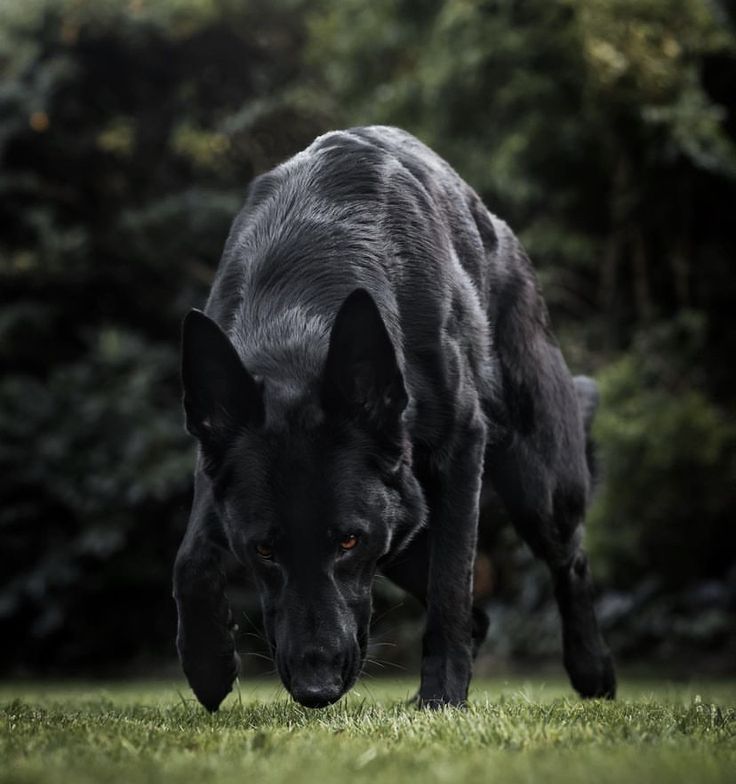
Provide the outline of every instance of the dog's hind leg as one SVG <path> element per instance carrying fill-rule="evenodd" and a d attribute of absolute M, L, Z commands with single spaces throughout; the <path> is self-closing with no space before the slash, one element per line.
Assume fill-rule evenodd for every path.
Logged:
<path fill-rule="evenodd" d="M 587 557 L 581 545 L 582 512 L 577 499 L 579 489 L 554 487 L 554 478 L 523 446 L 518 445 L 491 459 L 495 486 L 509 509 L 515 528 L 537 557 L 546 563 L 551 573 L 562 626 L 564 664 L 574 688 L 584 697 L 615 697 L 616 682 L 612 659 L 599 630 L 593 604 L 593 590 Z"/>
<path fill-rule="evenodd" d="M 551 388 L 539 390 L 529 405 L 523 427 L 516 426 L 512 435 L 505 444 L 489 449 L 486 458 L 486 472 L 505 504 L 517 531 L 530 547 L 535 555 L 546 563 L 551 573 L 562 626 L 564 664 L 574 688 L 584 697 L 613 697 L 617 688 L 612 658 L 600 632 L 593 604 L 593 588 L 586 554 L 581 545 L 582 527 L 591 479 L 586 453 L 585 433 L 592 417 L 581 395 L 586 392 L 586 383 L 573 383 L 554 351 L 547 358 L 547 381 L 551 380 Z"/>
<path fill-rule="evenodd" d="M 225 592 L 225 577 L 222 561 L 224 541 L 220 541 L 219 527 L 207 478 L 199 472 L 195 476 L 194 498 L 188 528 L 177 555 L 174 570 L 173 586 L 178 615 L 177 648 L 182 666 L 188 681 L 200 703 L 213 713 L 230 691 L 239 669 L 239 660 L 235 647 L 231 612 Z"/>

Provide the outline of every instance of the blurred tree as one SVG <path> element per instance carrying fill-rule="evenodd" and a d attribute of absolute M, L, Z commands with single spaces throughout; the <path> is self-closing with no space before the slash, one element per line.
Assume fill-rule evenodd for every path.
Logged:
<path fill-rule="evenodd" d="M 733 121 L 734 95 L 719 86 L 710 96 L 705 78 L 710 60 L 718 59 L 721 80 L 736 75 L 736 51 L 732 25 L 717 4 L 691 0 L 566 0 L 550 3 L 543 0 L 378 2 L 367 5 L 356 0 L 326 0 L 312 19 L 311 57 L 328 78 L 336 111 L 348 122 L 390 122 L 406 126 L 446 156 L 479 191 L 491 207 L 517 227 L 542 273 L 546 295 L 561 326 L 587 324 L 586 336 L 595 350 L 627 347 L 640 324 L 671 316 L 680 306 L 710 307 L 702 278 L 718 275 L 719 287 L 735 285 L 720 261 L 730 257 L 725 247 L 713 252 L 707 243 L 723 240 L 724 231 L 712 231 L 718 220 L 726 221 L 736 173 Z"/>
<path fill-rule="evenodd" d="M 736 540 L 733 513 L 736 508 L 736 420 L 710 398 L 698 374 L 706 326 L 702 314 L 683 310 L 675 319 L 640 332 L 630 351 L 601 372 L 602 405 L 595 427 L 606 475 L 590 517 L 590 544 L 593 560 L 606 584 L 624 589 L 642 578 L 657 578 L 666 590 L 675 590 L 704 579 L 726 575 L 735 564 Z"/>
<path fill-rule="evenodd" d="M 0 533 L 0 634 L 0 666 L 65 667 L 171 652 L 173 613 L 168 598 L 169 566 L 187 509 L 191 447 L 181 429 L 176 348 L 180 318 L 189 306 L 202 303 L 231 220 L 241 203 L 247 181 L 329 128 L 381 121 L 404 126 L 443 154 L 520 233 L 537 265 L 558 333 L 573 369 L 599 371 L 604 401 L 596 430 L 607 475 L 591 518 L 590 544 L 606 587 L 634 591 L 652 577 L 667 597 L 694 581 L 735 579 L 733 525 L 736 380 L 732 359 L 736 354 L 733 206 L 736 202 L 736 53 L 733 3 L 704 0 L 300 0 L 27 0 L 0 4 Z M 491 533 L 487 544 L 502 548 L 489 573 L 496 603 L 515 600 L 528 612 L 548 613 L 546 581 L 504 534 Z M 557 628 L 538 616 L 511 640 L 495 638 L 500 650 L 529 651 L 539 628 Z M 721 620 L 698 625 L 699 645 L 720 638 Z M 671 625 L 702 611 L 685 601 Z M 647 619 L 639 635 L 618 638 L 641 641 L 654 625 Z"/>
<path fill-rule="evenodd" d="M 723 559 L 724 530 L 734 511 L 731 408 L 736 400 L 736 375 L 726 357 L 736 356 L 733 309 L 736 287 L 732 266 L 736 245 L 731 227 L 736 194 L 736 48 L 732 20 L 718 3 L 699 0 L 523 0 L 378 2 L 367 5 L 356 0 L 326 0 L 311 21 L 310 56 L 325 72 L 336 108 L 351 122 L 393 122 L 409 128 L 447 157 L 480 192 L 487 204 L 517 228 L 537 265 L 557 330 L 574 367 L 589 371 L 622 356 L 603 377 L 606 407 L 598 433 L 611 476 L 590 527 L 606 541 L 612 561 L 621 556 L 621 568 L 636 563 L 635 576 L 651 570 L 685 579 L 724 572 L 734 556 Z M 675 555 L 697 510 L 699 551 L 688 568 Z M 699 324 L 697 352 L 682 344 L 681 315 Z M 677 535 L 673 534 L 673 507 L 683 488 L 677 477 L 692 470 L 688 500 L 678 511 Z M 631 464 L 633 445 L 625 440 L 625 427 L 638 428 L 641 463 Z M 655 541 L 663 542 L 660 559 L 649 558 Z M 672 337 L 666 344 L 656 338 L 664 332 Z M 664 469 L 662 455 L 669 455 L 670 469 Z M 636 407 L 636 425 L 626 419 Z"/>
<path fill-rule="evenodd" d="M 0 383 L 0 627 L 5 644 L 0 649 L 0 665 L 23 663 L 39 669 L 128 659 L 134 655 L 173 650 L 173 615 L 168 586 L 170 566 L 186 512 L 192 452 L 179 409 L 177 338 L 180 318 L 189 306 L 202 303 L 230 224 L 252 177 L 308 142 L 324 124 L 314 106 L 305 104 L 291 85 L 306 86 L 300 55 L 305 35 L 301 3 L 176 1 L 167 3 L 32 0 L 0 6 L 0 225 L 0 361 L 4 370 Z"/>

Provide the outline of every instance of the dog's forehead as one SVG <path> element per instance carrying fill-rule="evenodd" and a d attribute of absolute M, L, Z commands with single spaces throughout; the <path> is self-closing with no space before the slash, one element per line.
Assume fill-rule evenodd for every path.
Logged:
<path fill-rule="evenodd" d="M 324 413 L 320 404 L 318 389 L 312 384 L 296 384 L 288 380 L 282 381 L 272 378 L 262 378 L 263 399 L 265 412 L 265 432 L 273 437 L 280 435 L 286 439 L 298 438 L 300 434 L 305 435 L 318 430 L 324 422 Z"/>
<path fill-rule="evenodd" d="M 235 456 L 234 466 L 237 502 L 249 510 L 251 516 L 270 528 L 326 530 L 370 514 L 372 507 L 379 503 L 382 485 L 379 474 L 371 468 L 370 454 L 360 439 L 336 439 L 327 427 L 318 426 L 291 430 L 266 431 L 244 439 Z"/>

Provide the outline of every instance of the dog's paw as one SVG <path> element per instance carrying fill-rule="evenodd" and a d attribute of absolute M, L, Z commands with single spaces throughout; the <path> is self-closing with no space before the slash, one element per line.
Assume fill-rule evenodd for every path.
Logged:
<path fill-rule="evenodd" d="M 466 707 L 468 686 L 465 681 L 437 683 L 430 681 L 422 683 L 417 698 L 417 707 L 424 709 L 435 710 L 450 707 L 461 708 Z"/>
<path fill-rule="evenodd" d="M 587 699 L 601 698 L 610 699 L 615 699 L 617 685 L 615 671 L 612 658 L 609 653 L 594 658 L 590 657 L 585 659 L 580 658 L 570 662 L 565 662 L 566 667 L 571 683 L 580 696 Z"/>
<path fill-rule="evenodd" d="M 448 707 L 464 707 L 466 703 L 471 674 L 471 668 L 472 660 L 469 644 L 466 648 L 459 647 L 451 653 L 444 651 L 434 655 L 427 655 L 423 656 L 421 679 L 419 694 L 419 707 L 432 710 Z"/>
<path fill-rule="evenodd" d="M 467 701 L 465 697 L 446 695 L 433 695 L 424 697 L 419 695 L 416 703 L 418 708 L 428 710 L 439 710 L 447 707 L 458 708 L 463 708 L 467 707 Z"/>
<path fill-rule="evenodd" d="M 223 701 L 232 690 L 233 684 L 239 673 L 240 661 L 239 657 L 236 653 L 227 660 L 213 662 L 208 665 L 198 665 L 190 667 L 185 667 L 185 673 L 190 686 L 196 697 L 206 710 L 212 713 L 216 712 Z"/>
<path fill-rule="evenodd" d="M 466 707 L 466 699 L 454 700 L 447 697 L 431 697 L 423 698 L 420 692 L 417 692 L 412 696 L 403 702 L 404 706 L 420 709 L 436 710 L 445 707 Z"/>

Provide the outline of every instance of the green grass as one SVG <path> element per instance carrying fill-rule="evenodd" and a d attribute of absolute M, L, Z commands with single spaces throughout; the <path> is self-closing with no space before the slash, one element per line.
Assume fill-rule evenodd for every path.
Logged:
<path fill-rule="evenodd" d="M 685 686 L 625 681 L 618 702 L 579 702 L 562 683 L 478 681 L 467 711 L 420 712 L 403 704 L 416 684 L 410 680 L 360 684 L 346 700 L 323 711 L 309 711 L 294 705 L 274 684 L 243 683 L 218 714 L 209 717 L 193 700 L 185 685 L 150 684 L 0 685 L 0 782 L 208 782 L 276 782 L 328 784 L 369 781 L 376 784 L 410 782 L 523 782 L 605 784 L 609 782 L 735 782 L 736 772 L 736 682 L 711 682 Z"/>

